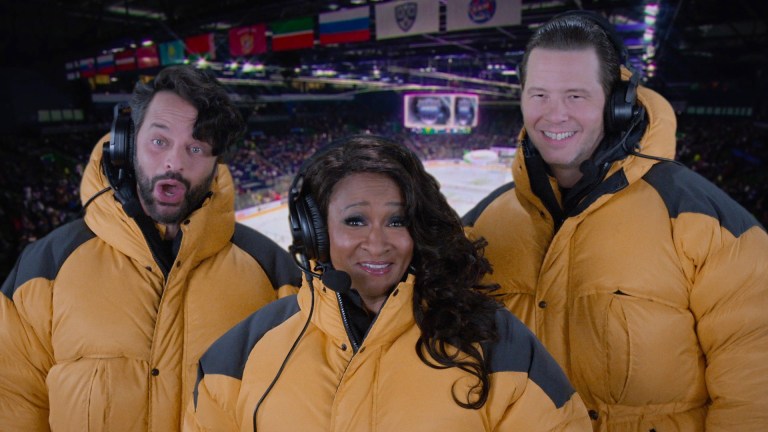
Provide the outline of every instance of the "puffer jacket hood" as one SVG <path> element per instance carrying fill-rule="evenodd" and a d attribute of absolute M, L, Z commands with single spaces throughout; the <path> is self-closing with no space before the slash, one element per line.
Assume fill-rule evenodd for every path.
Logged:
<path fill-rule="evenodd" d="M 189 219 L 194 219 L 195 225 L 207 227 L 203 229 L 184 231 L 184 241 L 196 245 L 193 255 L 181 257 L 186 260 L 202 261 L 220 250 L 231 238 L 234 233 L 234 183 L 228 168 L 225 164 L 217 164 L 217 173 L 211 184 L 211 192 L 200 208 L 194 211 Z M 85 220 L 89 227 L 101 239 L 122 253 L 135 259 L 145 261 L 151 257 L 151 253 L 139 227 L 134 219 L 129 217 L 115 197 L 112 190 L 96 198 L 88 205 Z M 98 193 L 109 186 L 108 180 L 102 169 L 102 160 L 103 144 L 109 140 L 109 134 L 101 139 L 92 152 L 81 182 L 80 193 L 83 205 Z M 156 225 L 159 230 L 163 229 L 162 225 Z"/>
<path fill-rule="evenodd" d="M 768 235 L 753 216 L 710 182 L 672 159 L 675 152 L 675 117 L 671 106 L 660 94 L 640 86 L 637 98 L 646 110 L 647 124 L 636 152 L 655 160 L 631 154 L 612 163 L 606 172 L 579 195 L 560 188 L 555 179 L 543 170 L 535 152 L 518 151 L 512 166 L 514 181 L 493 192 L 463 217 L 468 237 L 486 239 L 486 256 L 495 270 L 486 282 L 500 284 L 497 294 L 507 308 L 533 330 L 565 371 L 588 407 L 595 431 L 768 431 L 768 313 L 768 266 Z"/>
<path fill-rule="evenodd" d="M 220 164 L 207 199 L 180 224 L 172 256 L 156 259 L 167 245 L 156 238 L 163 226 L 155 224 L 143 214 L 131 219 L 109 189 L 101 168 L 102 146 L 107 136 L 95 146 L 80 188 L 84 203 L 106 189 L 86 206 L 86 216 L 61 227 L 26 248 L 0 291 L 0 427 L 4 431 L 172 431 L 181 429 L 181 415 L 195 384 L 197 361 L 211 343 L 242 319 L 280 296 L 296 292 L 301 276 L 288 252 L 263 235 L 234 221 L 234 188 L 228 169 Z"/>

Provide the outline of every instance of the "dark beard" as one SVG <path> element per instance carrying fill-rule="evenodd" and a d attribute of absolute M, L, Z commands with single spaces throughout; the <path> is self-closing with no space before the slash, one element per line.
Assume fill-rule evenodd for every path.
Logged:
<path fill-rule="evenodd" d="M 137 190 L 146 208 L 149 217 L 158 223 L 167 224 L 178 224 L 196 209 L 200 206 L 210 191 L 210 187 L 215 173 L 215 169 L 211 171 L 211 174 L 199 185 L 193 188 L 190 187 L 190 182 L 184 178 L 177 172 L 168 172 L 150 179 L 145 174 L 137 165 L 135 169 L 136 174 Z M 176 211 L 170 214 L 165 214 L 158 211 L 158 205 L 155 201 L 153 195 L 153 191 L 157 182 L 166 179 L 170 179 L 178 181 L 184 184 L 186 190 L 183 202 Z"/>

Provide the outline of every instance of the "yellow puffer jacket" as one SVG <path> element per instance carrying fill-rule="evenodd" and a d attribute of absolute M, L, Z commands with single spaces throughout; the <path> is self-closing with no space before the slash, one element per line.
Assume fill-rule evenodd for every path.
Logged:
<path fill-rule="evenodd" d="M 519 150 L 513 166 L 514 184 L 496 191 L 463 218 L 469 237 L 485 237 L 490 243 L 485 252 L 495 269 L 490 278 L 501 285 L 504 305 L 532 329 L 563 368 L 588 407 L 595 431 L 768 431 L 768 244 L 766 232 L 750 214 L 702 177 L 675 163 L 630 156 L 613 164 L 605 180 L 590 193 L 558 229 L 540 198 L 533 193 L 525 154 Z M 638 98 L 648 111 L 648 126 L 640 143 L 639 153 L 672 159 L 675 148 L 675 115 L 668 103 L 658 94 L 641 86 Z M 550 186 L 561 200 L 554 179 L 549 177 Z"/>
<path fill-rule="evenodd" d="M 26 248 L 2 288 L 0 306 L 0 431 L 173 431 L 181 428 L 181 413 L 191 397 L 196 378 L 198 360 L 212 342 L 252 312 L 278 298 L 279 289 L 290 293 L 292 285 L 300 285 L 300 274 L 288 253 L 259 233 L 235 223 L 233 182 L 226 165 L 219 166 L 210 197 L 181 226 L 182 238 L 176 260 L 165 278 L 135 220 L 128 217 L 109 191 L 95 199 L 88 207 L 85 218 L 60 228 Z M 100 168 L 102 141 L 94 149 L 80 188 L 84 202 L 108 184 Z"/>
<path fill-rule="evenodd" d="M 501 339 L 486 350 L 491 366 L 490 397 L 482 409 L 466 409 L 455 404 L 453 394 L 463 401 L 476 379 L 456 368 L 440 369 L 427 366 L 418 358 L 415 347 L 420 333 L 413 316 L 413 276 L 395 288 L 368 331 L 359 349 L 355 353 L 346 332 L 335 293 L 316 282 L 315 306 L 309 326 L 285 365 L 281 375 L 257 411 L 257 431 L 343 432 L 522 431 L 590 431 L 591 427 L 584 405 L 552 358 L 524 325 L 501 307 L 496 315 Z M 277 373 L 292 345 L 306 323 L 312 299 L 309 288 L 305 285 L 296 297 L 284 298 L 265 307 L 241 323 L 216 342 L 200 361 L 200 378 L 193 405 L 189 407 L 184 431 L 253 431 L 254 409 Z"/>

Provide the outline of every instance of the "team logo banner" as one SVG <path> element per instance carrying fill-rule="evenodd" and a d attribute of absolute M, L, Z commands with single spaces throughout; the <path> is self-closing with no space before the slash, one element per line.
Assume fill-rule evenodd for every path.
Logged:
<path fill-rule="evenodd" d="M 522 0 L 446 0 L 446 31 L 452 31 L 486 27 L 497 27 L 517 25 L 521 24 L 521 4 Z"/>
<path fill-rule="evenodd" d="M 256 25 L 234 28 L 229 30 L 229 45 L 231 55 L 236 57 L 245 56 L 251 56 L 264 53 L 267 49 L 266 36 L 266 24 L 256 24 Z"/>
<path fill-rule="evenodd" d="M 405 0 L 376 5 L 376 39 L 396 38 L 428 33 L 439 33 L 439 0 Z"/>
<path fill-rule="evenodd" d="M 417 17 L 418 11 L 418 4 L 414 2 L 408 2 L 404 4 L 395 7 L 395 17 L 398 25 L 403 32 L 408 32 L 413 25 Z"/>

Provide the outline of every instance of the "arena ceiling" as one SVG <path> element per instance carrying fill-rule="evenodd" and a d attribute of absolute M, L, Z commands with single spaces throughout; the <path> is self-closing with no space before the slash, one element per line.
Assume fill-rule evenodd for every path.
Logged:
<path fill-rule="evenodd" d="M 0 66 L 27 67 L 60 70 L 66 61 L 148 37 L 164 40 L 177 39 L 207 31 L 221 31 L 242 25 L 317 14 L 342 8 L 380 3 L 374 0 L 278 0 L 154 0 L 26 0 L 1 2 L 0 7 L 0 48 L 3 54 Z M 521 57 L 526 41 L 537 26 L 558 13 L 573 9 L 597 10 L 625 30 L 620 34 L 627 40 L 635 40 L 643 36 L 632 23 L 643 23 L 644 0 L 522 0 L 522 25 L 508 27 L 434 34 L 332 46 L 316 46 L 312 49 L 265 54 L 259 59 L 289 77 L 299 68 L 330 66 L 356 77 L 370 76 L 372 69 L 390 71 L 412 82 L 442 80 L 449 85 L 460 80 L 486 80 L 514 84 L 516 79 L 493 72 L 493 64 L 513 69 Z M 768 2 L 753 0 L 657 0 L 660 10 L 656 26 L 655 40 L 657 76 L 652 78 L 662 85 L 674 86 L 693 82 L 738 81 L 764 75 L 768 61 Z M 639 58 L 644 47 L 630 46 L 631 54 Z"/>

